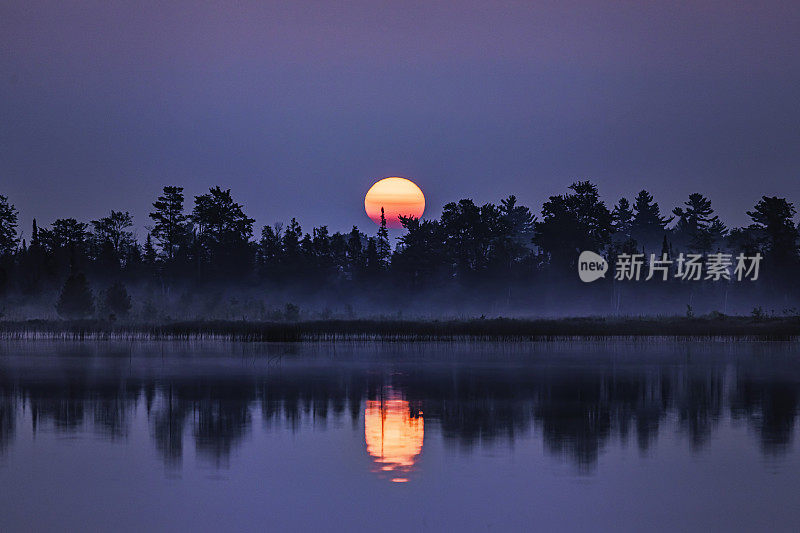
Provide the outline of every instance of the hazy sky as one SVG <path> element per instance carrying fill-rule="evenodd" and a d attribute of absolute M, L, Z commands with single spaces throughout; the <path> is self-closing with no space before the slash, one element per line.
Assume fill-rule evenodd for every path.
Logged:
<path fill-rule="evenodd" d="M 426 193 L 429 215 L 438 215 L 444 202 L 464 197 L 492 203 L 512 192 L 538 212 L 543 200 L 577 179 L 595 180 L 609 204 L 644 187 L 668 210 L 696 191 L 707 194 L 728 224 L 745 224 L 745 212 L 762 194 L 786 196 L 800 204 L 800 2 L 704 1 L 393 2 L 368 1 L 200 2 L 4 0 L 0 6 L 0 191 L 19 207 L 27 236 L 32 215 L 45 225 L 58 217 L 97 218 L 111 209 L 132 211 L 140 225 L 163 184 L 183 185 L 190 196 L 215 185 L 228 186 L 260 225 L 297 216 L 305 228 L 326 223 L 335 231 L 372 224 L 363 212 L 363 195 L 376 178 L 396 175 L 413 178 Z"/>

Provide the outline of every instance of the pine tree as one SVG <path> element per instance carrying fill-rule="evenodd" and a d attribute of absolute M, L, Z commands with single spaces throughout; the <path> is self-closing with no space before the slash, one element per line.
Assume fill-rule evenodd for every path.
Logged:
<path fill-rule="evenodd" d="M 20 286 L 23 292 L 27 294 L 35 294 L 40 290 L 43 274 L 46 268 L 46 257 L 41 242 L 40 233 L 37 224 L 36 219 L 33 219 L 32 225 L 31 240 L 26 252 L 21 255 L 19 264 Z"/>
<path fill-rule="evenodd" d="M 31 248 L 40 246 L 40 241 L 39 232 L 36 219 L 34 218 L 32 222 Z"/>
<path fill-rule="evenodd" d="M 667 232 L 666 226 L 672 221 L 673 217 L 665 217 L 661 215 L 660 209 L 658 203 L 654 201 L 653 196 L 645 190 L 641 190 L 634 200 L 633 209 L 634 216 L 631 222 L 631 236 L 639 245 L 648 250 L 654 250 L 660 244 Z"/>
<path fill-rule="evenodd" d="M 692 193 L 685 204 L 686 208 L 676 207 L 672 212 L 679 218 L 675 229 L 678 236 L 683 240 L 683 244 L 693 251 L 703 253 L 711 251 L 716 240 L 726 234 L 727 230 L 714 212 L 709 199 L 699 193 Z"/>
<path fill-rule="evenodd" d="M 151 234 L 148 234 L 146 238 L 144 249 L 144 254 L 143 259 L 146 266 L 151 267 L 155 265 L 157 258 L 157 254 L 152 242 Z"/>
<path fill-rule="evenodd" d="M 377 274 L 381 267 L 375 238 L 369 238 L 366 249 L 365 260 L 365 269 L 368 274 L 373 275 Z"/>
<path fill-rule="evenodd" d="M 529 208 L 521 205 L 517 205 L 517 199 L 514 195 L 510 195 L 507 199 L 502 199 L 499 208 L 500 213 L 507 232 L 509 255 L 509 261 L 520 261 L 524 260 L 530 256 L 532 249 L 532 240 L 534 233 L 535 216 L 531 213 Z"/>
<path fill-rule="evenodd" d="M 70 274 L 62 287 L 58 301 L 56 305 L 56 309 L 59 315 L 65 318 L 83 318 L 93 313 L 94 309 L 93 295 L 85 276 L 82 272 L 78 271 Z"/>
<path fill-rule="evenodd" d="M 346 255 L 347 269 L 349 272 L 351 279 L 355 279 L 362 271 L 364 267 L 364 255 L 363 250 L 362 235 L 356 226 L 353 226 L 352 229 L 347 238 Z"/>
<path fill-rule="evenodd" d="M 377 258 L 380 269 L 386 269 L 388 266 L 391 253 L 391 247 L 387 228 L 387 224 L 383 207 L 381 207 L 380 227 L 378 229 L 376 246 L 377 248 Z"/>
<path fill-rule="evenodd" d="M 784 198 L 762 196 L 761 200 L 756 204 L 752 211 L 747 211 L 748 216 L 754 221 L 751 228 L 755 230 L 759 236 L 760 251 L 768 258 L 770 266 L 776 274 L 785 279 L 794 279 L 800 259 L 800 232 L 793 222 L 796 210 L 793 204 Z"/>
<path fill-rule="evenodd" d="M 281 245 L 283 252 L 283 257 L 282 266 L 284 271 L 290 275 L 295 274 L 301 271 L 303 267 L 301 244 L 303 236 L 302 228 L 295 218 L 292 218 L 289 224 L 284 231 L 281 241 Z"/>
<path fill-rule="evenodd" d="M 281 224 L 277 223 L 273 226 L 265 225 L 262 229 L 261 238 L 257 252 L 257 262 L 260 273 L 262 277 L 271 277 L 278 273 L 279 265 L 283 258 L 283 247 L 282 242 L 283 228 Z"/>
<path fill-rule="evenodd" d="M 322 226 L 318 228 L 313 228 L 312 246 L 314 266 L 324 279 L 332 274 L 334 265 L 331 248 L 331 240 L 327 226 Z"/>
<path fill-rule="evenodd" d="M 618 202 L 612 211 L 612 220 L 614 233 L 622 237 L 624 240 L 630 237 L 630 232 L 633 221 L 634 214 L 629 201 L 623 197 Z"/>
<path fill-rule="evenodd" d="M 148 215 L 156 222 L 151 232 L 161 248 L 162 254 L 166 260 L 171 261 L 175 258 L 180 247 L 187 243 L 189 232 L 187 221 L 188 217 L 184 213 L 184 202 L 183 187 L 167 186 L 163 188 L 163 195 L 158 197 L 157 201 L 152 204 L 156 210 Z"/>
<path fill-rule="evenodd" d="M 18 214 L 15 206 L 9 203 L 7 197 L 0 195 L 0 255 L 10 255 L 16 248 L 18 242 L 17 231 Z"/>
<path fill-rule="evenodd" d="M 73 218 L 58 219 L 53 222 L 50 230 L 39 229 L 39 237 L 48 252 L 49 258 L 53 263 L 51 270 L 54 275 L 80 270 L 88 265 L 89 258 L 86 252 L 87 248 L 87 224 L 80 222 Z"/>

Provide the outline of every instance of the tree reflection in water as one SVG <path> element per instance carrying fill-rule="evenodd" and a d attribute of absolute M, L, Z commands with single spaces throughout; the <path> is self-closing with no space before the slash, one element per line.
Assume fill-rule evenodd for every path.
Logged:
<path fill-rule="evenodd" d="M 154 445 L 168 468 L 180 468 L 187 439 L 192 441 L 198 455 L 223 468 L 260 416 L 266 431 L 325 431 L 327 422 L 349 416 L 354 431 L 363 432 L 367 452 L 379 474 L 396 481 L 410 480 L 422 451 L 425 426 L 462 449 L 514 441 L 523 434 L 541 438 L 547 451 L 576 465 L 580 471 L 592 471 L 602 450 L 615 438 L 624 441 L 633 436 L 641 451 L 646 452 L 665 430 L 684 434 L 693 451 L 705 447 L 721 420 L 742 420 L 752 428 L 762 453 L 778 457 L 790 450 L 800 407 L 800 367 L 792 346 L 776 344 L 766 348 L 744 345 L 719 356 L 690 357 L 678 350 L 656 356 L 623 347 L 569 357 L 542 351 L 521 361 L 407 361 L 401 358 L 373 359 L 355 357 L 363 348 L 353 348 L 349 360 L 328 358 L 287 357 L 280 365 L 273 364 L 274 354 L 249 358 L 226 357 L 166 358 L 163 366 L 153 365 L 152 357 L 106 356 L 101 345 L 88 354 L 68 353 L 49 358 L 19 357 L 0 348 L 0 454 L 15 444 L 22 416 L 28 416 L 35 432 L 43 424 L 60 433 L 92 431 L 109 439 L 127 440 L 137 409 L 144 409 Z"/>

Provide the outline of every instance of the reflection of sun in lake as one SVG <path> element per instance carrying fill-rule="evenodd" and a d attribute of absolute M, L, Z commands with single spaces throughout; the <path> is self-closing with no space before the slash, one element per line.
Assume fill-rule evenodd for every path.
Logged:
<path fill-rule="evenodd" d="M 393 482 L 408 482 L 407 476 L 413 469 L 418 456 L 422 450 L 424 431 L 424 422 L 420 412 L 411 410 L 409 402 L 402 399 L 399 394 L 389 389 L 380 400 L 368 400 L 365 411 L 365 438 L 367 451 L 379 468 L 378 472 L 383 472 L 391 476 Z"/>

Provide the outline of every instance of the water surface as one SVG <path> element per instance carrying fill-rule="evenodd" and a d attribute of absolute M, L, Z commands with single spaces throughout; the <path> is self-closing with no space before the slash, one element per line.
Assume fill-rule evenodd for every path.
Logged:
<path fill-rule="evenodd" d="M 0 530 L 388 530 L 643 530 L 797 530 L 800 525 L 800 459 L 796 444 L 800 381 L 800 351 L 795 343 L 710 343 L 637 341 L 609 343 L 320 344 L 278 345 L 214 343 L 3 343 L 0 349 Z"/>

